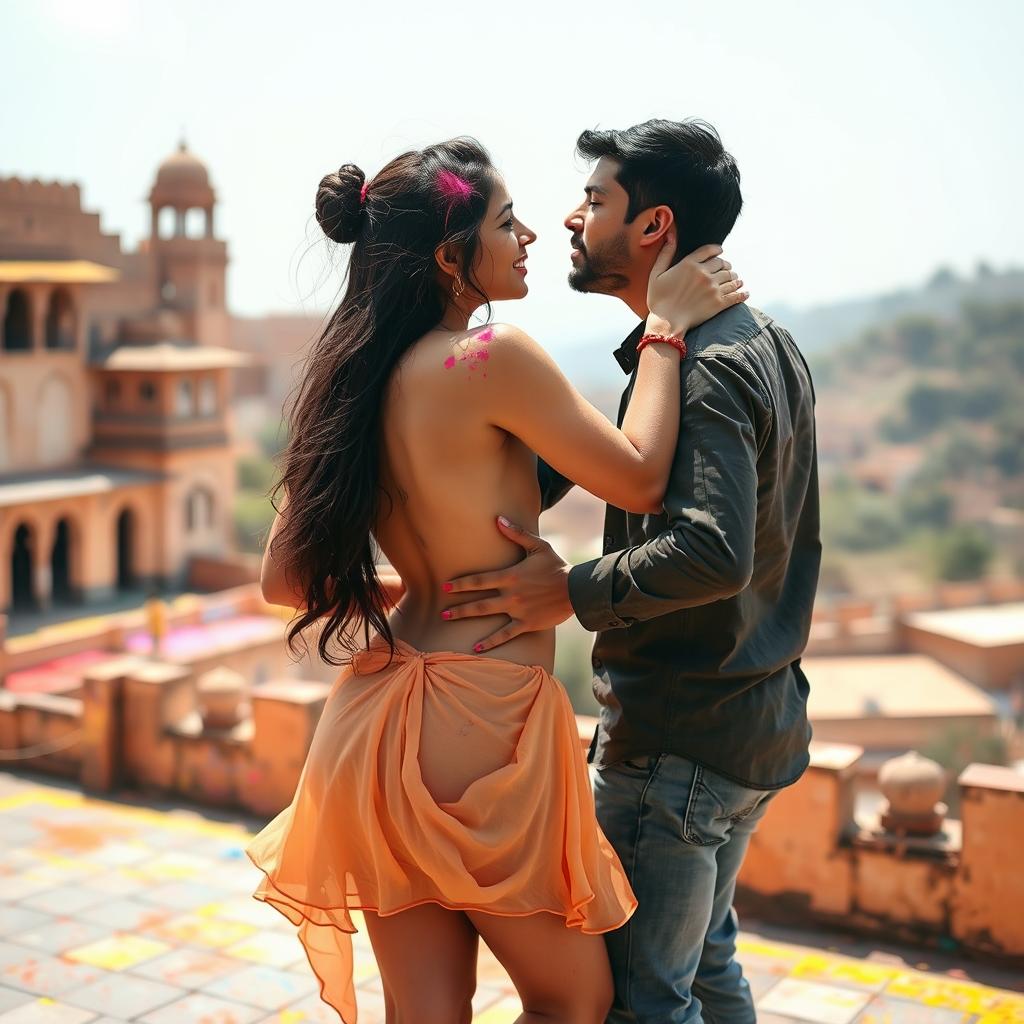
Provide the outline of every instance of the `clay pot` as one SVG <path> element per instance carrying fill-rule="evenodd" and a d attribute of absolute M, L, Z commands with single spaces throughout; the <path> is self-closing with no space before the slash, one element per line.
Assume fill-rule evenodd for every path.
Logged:
<path fill-rule="evenodd" d="M 888 801 L 888 806 L 883 810 L 882 823 L 887 830 L 920 835 L 931 835 L 940 831 L 947 808 L 940 800 L 946 789 L 948 775 L 939 764 L 922 756 L 915 750 L 882 764 L 878 776 L 880 789 Z"/>

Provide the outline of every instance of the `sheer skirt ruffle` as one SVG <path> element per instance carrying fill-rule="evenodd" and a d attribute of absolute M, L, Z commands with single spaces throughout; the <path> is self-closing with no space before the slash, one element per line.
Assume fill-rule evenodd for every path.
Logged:
<path fill-rule="evenodd" d="M 544 911 L 564 916 L 566 926 L 593 935 L 622 926 L 637 906 L 620 862 L 599 827 L 572 708 L 561 685 L 544 668 L 452 652 L 420 652 L 401 641 L 389 667 L 387 646 L 378 639 L 343 671 L 330 691 L 292 802 L 247 844 L 247 855 L 265 874 L 253 896 L 275 907 L 293 923 L 326 1000 L 347 1024 L 356 1022 L 352 933 L 357 930 L 351 914 L 364 909 L 388 916 L 424 903 L 521 917 Z"/>

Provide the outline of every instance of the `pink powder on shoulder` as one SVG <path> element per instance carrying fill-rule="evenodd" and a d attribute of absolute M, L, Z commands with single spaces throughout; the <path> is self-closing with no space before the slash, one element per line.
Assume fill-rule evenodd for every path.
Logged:
<path fill-rule="evenodd" d="M 446 369 L 450 369 L 454 367 L 456 361 L 454 356 L 449 356 L 444 362 L 444 366 Z"/>
<path fill-rule="evenodd" d="M 494 332 L 493 327 L 489 326 L 476 336 L 479 341 L 487 343 L 494 339 Z"/>

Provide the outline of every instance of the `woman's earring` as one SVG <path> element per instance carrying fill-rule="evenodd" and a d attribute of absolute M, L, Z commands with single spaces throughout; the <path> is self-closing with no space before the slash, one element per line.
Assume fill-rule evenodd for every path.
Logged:
<path fill-rule="evenodd" d="M 463 293 L 466 287 L 460 271 L 456 271 L 452 285 L 452 294 L 453 298 L 458 299 Z"/>

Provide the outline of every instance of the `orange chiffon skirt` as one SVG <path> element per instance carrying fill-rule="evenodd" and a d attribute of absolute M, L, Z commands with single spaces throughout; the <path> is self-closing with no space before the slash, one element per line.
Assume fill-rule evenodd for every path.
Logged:
<path fill-rule="evenodd" d="M 293 923 L 320 986 L 320 997 L 338 1012 L 344 1024 L 356 1023 L 351 911 L 365 909 L 387 916 L 426 902 L 510 917 L 547 911 L 564 917 L 566 926 L 590 934 L 613 930 L 626 922 L 638 905 L 618 858 L 597 823 L 588 775 L 572 707 L 561 684 L 542 667 L 452 652 L 421 652 L 400 640 L 389 667 L 387 643 L 377 638 L 340 674 L 330 691 L 292 802 L 249 842 L 245 852 L 265 876 L 252 896 L 275 907 Z"/>

